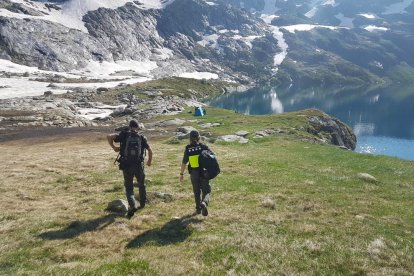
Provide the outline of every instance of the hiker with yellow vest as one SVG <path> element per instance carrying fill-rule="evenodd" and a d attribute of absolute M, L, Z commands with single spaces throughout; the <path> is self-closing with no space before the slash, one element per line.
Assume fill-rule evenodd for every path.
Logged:
<path fill-rule="evenodd" d="M 208 146 L 204 144 L 200 143 L 200 135 L 198 131 L 194 130 L 190 132 L 190 144 L 186 146 L 182 162 L 180 176 L 180 182 L 183 182 L 185 168 L 188 162 L 188 169 L 190 176 L 194 194 L 195 199 L 196 211 L 196 215 L 201 213 L 204 217 L 208 215 L 208 211 L 209 197 L 211 191 L 211 187 L 207 178 L 202 177 L 201 173 L 199 166 L 199 157 L 200 153 L 204 150 L 209 150 Z"/>

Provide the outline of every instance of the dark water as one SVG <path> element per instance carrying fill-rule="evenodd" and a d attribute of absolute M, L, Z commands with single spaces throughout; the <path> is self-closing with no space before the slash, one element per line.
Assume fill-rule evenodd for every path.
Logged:
<path fill-rule="evenodd" d="M 398 157 L 403 159 L 414 160 L 414 85 L 411 86 L 356 90 L 347 89 L 339 90 L 323 90 L 319 89 L 297 90 L 291 89 L 279 90 L 271 88 L 255 88 L 245 92 L 239 92 L 223 95 L 210 101 L 209 105 L 234 110 L 246 114 L 268 114 L 295 111 L 308 108 L 317 108 L 329 114 L 338 118 L 353 128 L 358 140 L 356 151 L 375 154 L 381 154 Z"/>

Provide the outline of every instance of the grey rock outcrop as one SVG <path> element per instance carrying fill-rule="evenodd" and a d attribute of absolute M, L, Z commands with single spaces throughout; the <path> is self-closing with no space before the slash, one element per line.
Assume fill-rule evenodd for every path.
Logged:
<path fill-rule="evenodd" d="M 322 116 L 310 116 L 308 119 L 310 126 L 307 130 L 307 132 L 327 138 L 333 144 L 342 147 L 346 147 L 347 149 L 354 150 L 356 146 L 356 137 L 351 128 L 339 120 L 335 118 L 329 116 L 323 113 Z"/>
<path fill-rule="evenodd" d="M 126 5 L 114 10 L 101 8 L 90 12 L 84 16 L 85 25 L 89 32 L 90 36 L 96 38 L 112 55 L 114 60 L 123 60 L 127 59 L 138 60 L 142 58 L 150 57 L 153 53 L 152 49 L 163 48 L 164 40 L 159 36 L 156 28 L 157 26 L 156 11 L 152 10 L 141 10 L 131 3 L 127 3 Z"/>
<path fill-rule="evenodd" d="M 103 61 L 104 60 L 111 60 L 112 56 L 110 52 L 95 38 L 78 30 L 70 29 L 61 25 L 43 20 L 5 18 L 0 16 L 0 50 L 1 56 L 8 56 L 13 62 L 43 69 L 58 71 L 68 71 L 74 69 L 85 67 L 89 60 Z"/>

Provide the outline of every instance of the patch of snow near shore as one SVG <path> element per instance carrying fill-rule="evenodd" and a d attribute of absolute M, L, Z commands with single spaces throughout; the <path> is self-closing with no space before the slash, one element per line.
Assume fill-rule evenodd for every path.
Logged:
<path fill-rule="evenodd" d="M 315 28 L 326 28 L 331 30 L 335 30 L 339 28 L 340 27 L 321 25 L 302 24 L 298 24 L 296 25 L 284 26 L 280 27 L 292 33 L 294 33 L 297 31 L 310 31 Z"/>
<path fill-rule="evenodd" d="M 182 73 L 178 76 L 184 78 L 201 79 L 218 79 L 218 75 L 214 73 L 206 72 L 185 72 L 187 73 Z"/>

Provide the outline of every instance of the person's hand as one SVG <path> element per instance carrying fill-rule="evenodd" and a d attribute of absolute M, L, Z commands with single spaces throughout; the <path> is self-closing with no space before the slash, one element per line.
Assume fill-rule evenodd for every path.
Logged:
<path fill-rule="evenodd" d="M 182 183 L 184 179 L 184 175 L 182 173 L 180 176 L 180 182 Z"/>
<path fill-rule="evenodd" d="M 120 147 L 115 146 L 113 147 L 112 147 L 115 152 L 119 152 L 120 151 Z"/>
<path fill-rule="evenodd" d="M 152 162 L 152 160 L 147 160 L 147 166 L 151 166 Z"/>

